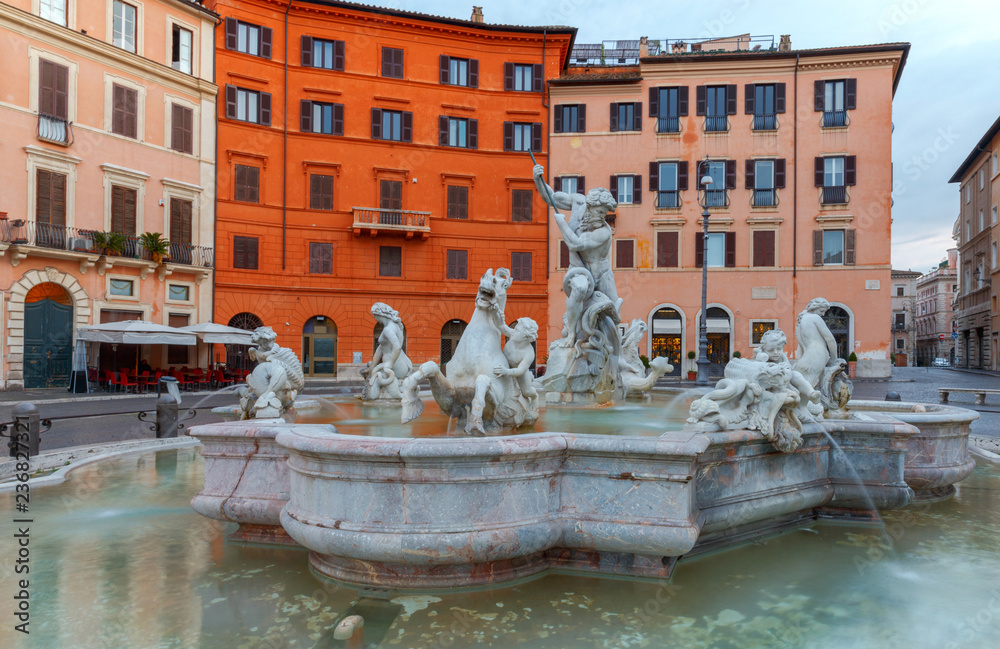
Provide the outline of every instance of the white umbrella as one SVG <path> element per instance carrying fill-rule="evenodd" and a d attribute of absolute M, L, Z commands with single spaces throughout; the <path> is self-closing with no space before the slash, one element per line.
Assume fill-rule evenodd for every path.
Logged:
<path fill-rule="evenodd" d="M 77 327 L 78 338 L 82 340 L 115 344 L 148 345 L 162 344 L 191 346 L 197 344 L 197 338 L 195 334 L 180 329 L 142 320 L 130 320 L 87 326 Z"/>
<path fill-rule="evenodd" d="M 214 323 L 201 323 L 178 328 L 179 330 L 196 334 L 203 342 L 208 343 L 246 345 L 250 345 L 252 332 L 237 328 Z"/>

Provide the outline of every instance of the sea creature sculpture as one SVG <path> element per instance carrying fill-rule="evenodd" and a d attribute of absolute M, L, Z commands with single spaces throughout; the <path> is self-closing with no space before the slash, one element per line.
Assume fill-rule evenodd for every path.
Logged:
<path fill-rule="evenodd" d="M 377 302 L 371 308 L 371 314 L 382 327 L 378 340 L 378 346 L 374 353 L 371 362 L 359 372 L 365 380 L 365 386 L 359 398 L 365 401 L 399 401 L 401 397 L 401 382 L 412 372 L 412 363 L 403 350 L 405 335 L 401 319 L 397 311 L 385 303 Z"/>
<path fill-rule="evenodd" d="M 650 360 L 648 372 L 639 355 L 639 345 L 647 329 L 646 323 L 639 319 L 634 319 L 622 338 L 622 355 L 619 360 L 619 367 L 626 392 L 626 396 L 642 396 L 654 386 L 657 380 L 665 374 L 672 371 L 673 367 L 665 357 L 656 357 Z"/>
<path fill-rule="evenodd" d="M 304 385 L 304 376 L 301 363 L 296 355 L 289 349 L 276 344 L 276 333 L 269 327 L 258 327 L 251 336 L 251 343 L 258 346 L 249 348 L 248 356 L 259 363 L 246 378 L 246 386 L 239 389 L 240 401 L 241 419 L 266 418 L 277 418 L 282 416 L 292 405 L 298 392 Z"/>

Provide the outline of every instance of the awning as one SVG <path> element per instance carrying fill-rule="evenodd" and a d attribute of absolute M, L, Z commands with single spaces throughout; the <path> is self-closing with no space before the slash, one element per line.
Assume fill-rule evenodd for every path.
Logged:
<path fill-rule="evenodd" d="M 182 345 L 190 346 L 197 344 L 197 338 L 195 334 L 161 324 L 140 320 L 130 320 L 87 326 L 77 327 L 77 336 L 79 340 L 116 344 L 150 345 L 155 344 Z"/>
<path fill-rule="evenodd" d="M 251 339 L 252 332 L 246 330 L 214 323 L 200 323 L 179 328 L 179 330 L 195 334 L 205 343 L 231 344 L 242 345 L 251 345 Z"/>

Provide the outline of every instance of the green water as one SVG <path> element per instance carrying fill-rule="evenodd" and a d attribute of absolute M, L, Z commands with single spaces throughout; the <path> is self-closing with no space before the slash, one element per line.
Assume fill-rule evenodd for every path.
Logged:
<path fill-rule="evenodd" d="M 194 449 L 131 456 L 74 471 L 65 483 L 33 490 L 31 505 L 31 636 L 13 633 L 10 612 L 15 578 L 9 558 L 0 563 L 0 595 L 3 599 L 0 647 L 145 648 L 329 648 L 343 646 L 332 638 L 332 627 L 353 605 L 371 620 L 365 634 L 384 648 L 450 647 L 717 648 L 1000 648 L 1000 471 L 982 466 L 961 485 L 954 500 L 887 513 L 884 518 L 895 549 L 891 555 L 879 547 L 883 536 L 871 527 L 819 524 L 758 543 L 681 562 L 670 584 L 554 575 L 495 590 L 407 595 L 380 602 L 360 598 L 356 590 L 321 581 L 308 571 L 305 551 L 238 546 L 223 540 L 233 527 L 203 518 L 187 505 L 202 483 L 203 463 Z M 1 549 L 6 558 L 12 549 L 11 514 L 4 515 Z M 13 494 L 0 494 L 5 513 L 13 510 Z"/>

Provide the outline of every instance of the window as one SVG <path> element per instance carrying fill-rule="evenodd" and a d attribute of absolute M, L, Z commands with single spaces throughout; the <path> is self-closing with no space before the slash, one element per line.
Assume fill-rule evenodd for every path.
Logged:
<path fill-rule="evenodd" d="M 174 24 L 172 30 L 171 64 L 174 69 L 187 74 L 192 74 L 192 47 L 193 35 L 191 31 Z"/>
<path fill-rule="evenodd" d="M 704 236 L 701 232 L 697 232 L 695 242 L 695 265 L 700 268 L 704 262 L 710 267 L 735 267 L 735 232 L 729 232 L 709 233 L 706 250 Z"/>
<path fill-rule="evenodd" d="M 380 246 L 379 251 L 379 275 L 385 277 L 401 277 L 401 247 L 395 246 Z"/>
<path fill-rule="evenodd" d="M 137 116 L 138 94 L 137 90 L 116 84 L 112 85 L 112 124 L 111 131 L 116 134 L 135 139 L 137 135 Z"/>
<path fill-rule="evenodd" d="M 725 233 L 709 233 L 707 243 L 706 257 L 708 267 L 724 267 L 724 259 Z"/>
<path fill-rule="evenodd" d="M 736 113 L 736 85 L 731 85 L 725 86 L 697 86 L 697 114 L 705 117 L 704 128 L 706 132 L 721 132 L 728 131 L 728 115 Z"/>
<path fill-rule="evenodd" d="M 176 151 L 189 154 L 193 154 L 193 110 L 187 107 L 177 104 L 171 104 L 171 133 L 170 148 Z"/>
<path fill-rule="evenodd" d="M 841 157 L 815 157 L 815 185 L 822 188 L 822 204 L 845 204 L 850 200 L 846 190 L 846 186 L 854 186 L 856 179 L 856 156 L 845 156 Z"/>
<path fill-rule="evenodd" d="M 344 105 L 336 103 L 326 103 L 307 100 L 300 100 L 300 131 L 333 135 L 344 135 Z"/>
<path fill-rule="evenodd" d="M 225 18 L 226 49 L 270 59 L 272 46 L 272 28 L 264 27 L 230 18 Z"/>
<path fill-rule="evenodd" d="M 641 204 L 641 192 L 642 180 L 640 175 L 616 175 L 610 177 L 610 192 L 619 205 L 626 204 Z"/>
<path fill-rule="evenodd" d="M 324 210 L 328 211 L 333 210 L 333 176 L 317 174 L 310 174 L 310 209 L 317 210 Z"/>
<path fill-rule="evenodd" d="M 776 265 L 775 256 L 775 248 L 776 232 L 772 230 L 755 230 L 752 235 L 753 255 L 753 266 L 758 267 L 773 267 Z"/>
<path fill-rule="evenodd" d="M 169 256 L 172 262 L 188 264 L 192 263 L 192 252 L 191 247 L 192 241 L 193 201 L 171 197 L 169 208 Z"/>
<path fill-rule="evenodd" d="M 42 18 L 61 25 L 66 26 L 66 0 L 40 0 L 39 5 L 39 15 Z"/>
<path fill-rule="evenodd" d="M 568 268 L 570 264 L 570 251 L 568 246 L 564 240 L 559 240 L 559 268 Z"/>
<path fill-rule="evenodd" d="M 321 242 L 309 242 L 309 274 L 332 274 L 333 243 Z"/>
<path fill-rule="evenodd" d="M 991 223 L 995 225 L 998 221 L 998 209 L 997 205 L 992 207 L 991 216 Z"/>
<path fill-rule="evenodd" d="M 656 208 L 677 208 L 681 206 L 680 191 L 688 189 L 688 161 L 678 162 L 650 162 L 650 191 L 656 192 Z"/>
<path fill-rule="evenodd" d="M 35 213 L 36 227 L 47 230 L 50 234 L 55 235 L 57 228 L 60 234 L 55 236 L 60 240 L 66 221 L 66 204 L 67 176 L 44 169 L 36 169 L 36 196 Z"/>
<path fill-rule="evenodd" d="M 965 237 L 966 241 L 970 240 L 972 235 L 971 234 L 971 221 L 967 220 L 965 222 L 965 231 L 966 235 Z"/>
<path fill-rule="evenodd" d="M 543 82 L 541 64 L 525 64 L 505 63 L 504 71 L 505 75 L 504 90 L 509 91 L 542 92 Z"/>
<path fill-rule="evenodd" d="M 132 297 L 134 293 L 134 283 L 132 280 L 118 279 L 109 279 L 109 295 L 119 296 Z"/>
<path fill-rule="evenodd" d="M 478 148 L 478 120 L 443 116 L 439 116 L 439 145 L 474 149 Z"/>
<path fill-rule="evenodd" d="M 585 176 L 561 176 L 554 179 L 554 187 L 555 191 L 571 194 L 581 194 L 585 193 Z"/>
<path fill-rule="evenodd" d="M 777 322 L 772 320 L 751 320 L 751 345 L 759 345 L 763 334 L 776 328 Z"/>
<path fill-rule="evenodd" d="M 901 350 L 905 348 L 905 340 L 901 338 L 896 340 L 896 349 L 897 349 Z"/>
<path fill-rule="evenodd" d="M 190 287 L 188 286 L 176 284 L 168 284 L 168 299 L 174 301 L 190 301 Z"/>
<path fill-rule="evenodd" d="M 895 323 L 895 328 L 898 330 L 902 330 L 906 328 L 906 317 L 905 313 L 894 313 Z"/>
<path fill-rule="evenodd" d="M 997 242 L 992 242 L 991 247 L 991 268 L 996 269 L 998 262 L 998 247 Z"/>
<path fill-rule="evenodd" d="M 531 190 L 519 189 L 512 189 L 512 213 L 511 217 L 513 222 L 531 222 L 533 217 L 532 213 L 533 193 Z"/>
<path fill-rule="evenodd" d="M 688 87 L 678 87 L 650 88 L 649 99 L 649 116 L 657 118 L 656 133 L 680 133 L 680 117 L 688 115 Z"/>
<path fill-rule="evenodd" d="M 966 184 L 964 190 L 965 188 L 965 201 L 967 204 L 971 202 L 971 186 L 972 185 Z"/>
<path fill-rule="evenodd" d="M 392 180 L 380 180 L 380 208 L 395 210 L 402 210 L 402 181 Z"/>
<path fill-rule="evenodd" d="M 44 59 L 39 59 L 39 111 L 40 115 L 64 122 L 68 119 L 68 88 L 69 68 Z"/>
<path fill-rule="evenodd" d="M 128 236 L 136 236 L 137 193 L 136 189 L 113 185 L 111 195 L 111 231 Z"/>
<path fill-rule="evenodd" d="M 112 24 L 113 45 L 131 52 L 136 52 L 136 8 L 119 0 L 114 0 L 113 7 L 113 26 Z"/>
<path fill-rule="evenodd" d="M 735 176 L 735 161 L 710 161 L 700 163 L 699 184 L 702 176 L 709 176 L 712 180 L 711 184 L 703 188 L 705 196 L 705 205 L 709 207 L 723 207 L 728 205 L 727 190 L 729 186 L 730 167 L 732 167 L 732 175 Z"/>
<path fill-rule="evenodd" d="M 752 202 L 753 207 L 769 207 L 778 205 L 777 188 L 783 188 L 785 183 L 785 159 L 779 159 L 775 160 L 748 160 L 746 164 L 746 189 L 753 189 Z"/>
<path fill-rule="evenodd" d="M 511 273 L 511 278 L 516 281 L 532 281 L 532 252 L 512 252 Z"/>
<path fill-rule="evenodd" d="M 621 269 L 634 268 L 634 253 L 635 241 L 631 239 L 617 239 L 615 242 L 615 267 Z"/>
<path fill-rule="evenodd" d="M 659 268 L 672 267 L 679 267 L 679 233 L 674 231 L 661 231 L 656 233 L 657 258 L 656 265 Z"/>
<path fill-rule="evenodd" d="M 586 112 L 586 105 L 582 104 L 570 104 L 568 105 L 557 105 L 554 109 L 554 133 L 560 133 L 585 132 Z"/>
<path fill-rule="evenodd" d="M 899 297 L 903 297 L 905 293 L 905 288 L 902 286 L 897 286 L 896 289 L 896 296 Z"/>
<path fill-rule="evenodd" d="M 256 270 L 258 267 L 258 237 L 238 236 L 237 234 L 234 238 L 233 267 L 236 269 L 251 269 Z"/>
<path fill-rule="evenodd" d="M 984 188 L 985 184 L 985 171 L 984 169 L 980 169 L 979 174 L 979 189 L 981 190 Z"/>
<path fill-rule="evenodd" d="M 258 167 L 235 164 L 235 185 L 234 200 L 242 202 L 253 203 L 259 203 L 259 174 L 260 170 Z"/>
<path fill-rule="evenodd" d="M 385 110 L 377 108 L 372 108 L 372 139 L 406 142 L 412 142 L 412 112 L 404 111 Z"/>
<path fill-rule="evenodd" d="M 230 85 L 226 85 L 226 118 L 269 126 L 271 122 L 271 97 L 270 93 L 259 92 Z"/>
<path fill-rule="evenodd" d="M 458 279 L 463 280 L 467 279 L 467 262 L 468 252 L 465 250 L 446 250 L 446 279 Z"/>
<path fill-rule="evenodd" d="M 447 188 L 447 218 L 468 219 L 469 188 L 466 186 L 457 186 L 449 185 Z"/>
<path fill-rule="evenodd" d="M 641 131 L 642 127 L 642 106 L 641 102 L 635 102 L 631 103 L 611 103 L 610 129 L 612 132 L 623 131 Z"/>
<path fill-rule="evenodd" d="M 777 84 L 747 84 L 745 88 L 745 113 L 753 116 L 752 129 L 756 131 L 763 131 L 776 130 L 778 126 L 777 121 L 777 114 L 785 112 L 785 83 Z"/>
<path fill-rule="evenodd" d="M 478 60 L 474 59 L 456 58 L 445 55 L 440 55 L 440 83 L 450 85 L 469 87 L 478 87 Z"/>
<path fill-rule="evenodd" d="M 542 123 L 530 123 L 504 122 L 504 151 L 530 151 L 537 152 L 541 151 L 542 145 Z"/>
<path fill-rule="evenodd" d="M 404 74 L 403 64 L 404 56 L 404 51 L 401 49 L 382 47 L 382 77 L 403 79 Z"/>
<path fill-rule="evenodd" d="M 819 80 L 814 83 L 814 110 L 823 112 L 821 124 L 824 127 L 843 127 L 849 124 L 846 111 L 856 109 L 856 79 L 844 79 L 840 80 Z"/>
<path fill-rule="evenodd" d="M 844 265 L 844 230 L 825 230 L 823 233 L 823 265 Z"/>
<path fill-rule="evenodd" d="M 319 39 L 308 36 L 301 36 L 301 66 L 344 71 L 345 41 Z"/>

